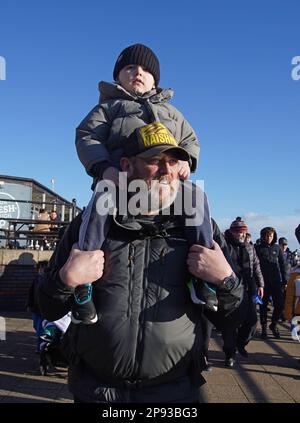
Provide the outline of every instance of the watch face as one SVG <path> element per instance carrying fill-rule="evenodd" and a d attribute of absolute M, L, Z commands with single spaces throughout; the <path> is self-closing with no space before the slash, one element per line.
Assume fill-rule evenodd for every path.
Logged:
<path fill-rule="evenodd" d="M 231 276 L 229 277 L 224 280 L 224 284 L 228 290 L 231 290 L 234 286 L 235 285 L 235 281 L 233 277 Z"/>

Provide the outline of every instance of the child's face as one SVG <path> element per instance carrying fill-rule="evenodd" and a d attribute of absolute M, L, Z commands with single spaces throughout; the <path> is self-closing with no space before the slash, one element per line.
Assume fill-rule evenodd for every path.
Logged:
<path fill-rule="evenodd" d="M 126 90 L 133 93 L 138 94 L 143 94 L 149 91 L 155 87 L 155 83 L 153 75 L 140 65 L 136 65 L 132 64 L 125 67 L 119 72 L 118 78 L 117 82 Z"/>

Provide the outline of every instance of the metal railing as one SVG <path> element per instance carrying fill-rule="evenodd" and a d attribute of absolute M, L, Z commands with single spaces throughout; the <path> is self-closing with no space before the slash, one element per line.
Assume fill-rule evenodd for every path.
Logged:
<path fill-rule="evenodd" d="M 3 218 L 2 220 L 7 221 L 9 227 L 5 228 L 0 228 L 0 238 L 2 241 L 2 248 L 17 249 L 23 249 L 25 248 L 43 250 L 53 250 L 61 237 L 65 228 L 70 222 L 33 219 L 17 219 Z"/>
<path fill-rule="evenodd" d="M 81 210 L 77 207 L 75 198 L 71 203 L 66 203 L 59 201 L 48 202 L 44 201 L 40 202 L 27 200 L 7 199 L 9 198 L 1 199 L 0 197 L 0 202 L 10 203 L 31 204 L 31 211 L 27 208 L 18 213 L 16 219 L 16 214 L 11 211 L 11 207 L 6 205 L 6 210 L 0 209 L 0 248 L 19 249 L 26 249 L 53 250 L 61 237 L 65 228 Z M 51 220 L 49 214 L 49 220 L 43 220 L 38 218 L 38 209 L 46 209 L 47 205 L 51 211 L 56 211 L 60 219 Z M 31 218 L 19 218 L 19 214 L 26 216 L 31 214 Z"/>

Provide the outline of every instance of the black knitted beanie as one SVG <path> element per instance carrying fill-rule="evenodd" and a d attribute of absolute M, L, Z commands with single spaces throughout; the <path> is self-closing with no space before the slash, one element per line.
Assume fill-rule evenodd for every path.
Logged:
<path fill-rule="evenodd" d="M 120 71 L 127 65 L 134 64 L 142 66 L 149 72 L 153 75 L 155 82 L 155 86 L 157 87 L 159 83 L 160 77 L 160 67 L 158 58 L 150 48 L 142 44 L 135 44 L 124 49 L 119 55 L 114 68 L 113 75 L 114 80 L 116 80 Z"/>

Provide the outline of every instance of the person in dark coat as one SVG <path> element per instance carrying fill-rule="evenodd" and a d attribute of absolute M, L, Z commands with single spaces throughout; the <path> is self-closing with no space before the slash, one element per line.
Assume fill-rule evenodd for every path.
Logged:
<path fill-rule="evenodd" d="M 201 316 L 201 322 L 203 337 L 203 346 L 202 350 L 203 362 L 203 370 L 209 372 L 213 370 L 212 364 L 209 360 L 209 346 L 210 340 L 214 326 L 220 333 L 224 317 L 224 316 L 214 312 L 205 307 Z M 221 233 L 215 220 L 211 218 L 212 227 L 213 229 L 214 239 L 221 247 L 222 251 L 226 258 L 230 263 L 235 273 L 237 273 L 237 267 L 231 257 L 230 253 L 230 249 L 222 232 Z M 235 318 L 230 318 L 231 325 L 234 324 L 235 326 Z M 245 289 L 242 285 L 242 291 Z M 236 312 L 232 315 L 235 316 Z"/>
<path fill-rule="evenodd" d="M 222 327 L 222 334 L 224 343 L 223 350 L 225 353 L 225 367 L 233 367 L 235 358 L 236 350 L 244 357 L 249 357 L 245 347 L 253 337 L 256 330 L 257 320 L 256 305 L 254 301 L 257 295 L 261 299 L 264 294 L 264 282 L 260 266 L 259 260 L 256 254 L 253 244 L 245 241 L 248 228 L 245 222 L 239 216 L 231 224 L 230 229 L 225 231 L 225 237 L 231 257 L 235 265 L 235 270 L 237 274 L 242 280 L 244 287 L 244 297 L 242 302 L 236 312 L 228 318 L 224 319 Z"/>
<path fill-rule="evenodd" d="M 280 338 L 280 334 L 278 328 L 278 322 L 282 314 L 284 307 L 284 288 L 287 283 L 287 276 L 285 270 L 284 259 L 283 254 L 277 242 L 277 234 L 275 229 L 271 227 L 265 227 L 260 231 L 261 241 L 260 245 L 256 246 L 256 251 L 259 258 L 265 284 L 265 291 L 262 305 L 260 307 L 260 319 L 262 330 L 261 335 L 262 339 L 267 339 L 267 305 L 270 297 L 272 297 L 273 305 L 274 307 L 270 326 L 269 327 L 275 338 Z"/>
<path fill-rule="evenodd" d="M 297 265 L 297 261 L 295 260 L 295 256 L 293 252 L 289 249 L 287 240 L 285 237 L 281 237 L 278 241 L 279 246 L 283 254 L 284 259 L 285 271 L 287 279 L 288 281 L 292 267 L 296 266 Z"/>

